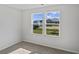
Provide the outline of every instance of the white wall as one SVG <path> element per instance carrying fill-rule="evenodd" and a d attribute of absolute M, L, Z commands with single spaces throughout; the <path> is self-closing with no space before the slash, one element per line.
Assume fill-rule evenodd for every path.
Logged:
<path fill-rule="evenodd" d="M 23 25 L 22 25 L 23 27 L 22 31 L 23 29 L 23 37 L 24 41 L 30 42 L 42 45 L 49 46 L 49 47 L 61 49 L 73 52 L 79 53 L 79 38 L 78 40 L 79 36 L 79 25 L 78 27 L 79 23 L 79 5 L 53 5 L 51 6 L 42 8 L 38 8 L 29 10 L 24 10 L 23 15 Z M 31 22 L 31 14 L 35 12 L 42 12 L 53 11 L 54 10 L 59 10 L 61 12 L 60 27 L 60 37 L 55 37 L 51 36 L 43 35 L 32 34 L 31 31 L 32 28 L 30 27 L 32 27 Z"/>
<path fill-rule="evenodd" d="M 20 42 L 21 36 L 21 12 L 20 11 L 16 9 L 10 8 L 9 7 L 0 5 L 0 50 L 4 49 L 15 44 L 16 43 Z"/>

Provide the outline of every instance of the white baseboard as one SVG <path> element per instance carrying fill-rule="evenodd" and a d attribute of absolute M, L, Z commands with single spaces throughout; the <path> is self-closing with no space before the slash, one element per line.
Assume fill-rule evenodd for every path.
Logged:
<path fill-rule="evenodd" d="M 79 53 L 79 51 L 74 51 L 67 49 L 62 48 L 53 46 L 53 47 L 48 45 L 37 43 L 34 42 L 29 40 L 30 41 L 26 40 L 23 40 L 23 41 L 36 44 L 46 46 L 51 48 L 55 48 L 61 50 L 67 51 L 72 53 L 77 54 Z"/>

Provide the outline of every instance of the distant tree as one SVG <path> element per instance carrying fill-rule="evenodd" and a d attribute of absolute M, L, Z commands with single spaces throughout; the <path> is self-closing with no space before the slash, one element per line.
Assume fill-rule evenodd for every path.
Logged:
<path fill-rule="evenodd" d="M 33 25 L 33 29 L 37 29 L 39 26 L 40 25 Z"/>
<path fill-rule="evenodd" d="M 59 19 L 58 18 L 55 18 L 51 19 L 47 19 L 46 22 L 49 23 L 55 23 L 59 24 Z"/>

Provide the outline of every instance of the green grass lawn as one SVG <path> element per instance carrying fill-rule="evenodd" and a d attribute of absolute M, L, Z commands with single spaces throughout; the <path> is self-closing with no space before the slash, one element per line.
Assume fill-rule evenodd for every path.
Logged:
<path fill-rule="evenodd" d="M 49 35 L 54 35 L 58 36 L 59 34 L 59 30 L 57 29 L 46 29 L 46 33 Z M 42 28 L 39 29 L 39 28 L 35 29 L 34 28 L 33 32 L 38 34 L 42 34 Z"/>
<path fill-rule="evenodd" d="M 59 34 L 59 30 L 57 29 L 46 29 L 46 33 L 49 35 L 54 35 L 58 36 Z"/>
<path fill-rule="evenodd" d="M 38 34 L 42 34 L 42 28 L 37 28 L 33 30 L 33 32 Z"/>

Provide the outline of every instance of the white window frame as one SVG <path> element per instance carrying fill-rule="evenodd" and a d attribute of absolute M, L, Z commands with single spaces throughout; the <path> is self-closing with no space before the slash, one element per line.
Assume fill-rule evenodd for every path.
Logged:
<path fill-rule="evenodd" d="M 50 12 L 59 12 L 59 13 L 61 12 L 56 10 L 54 11 L 42 12 L 35 12 L 31 14 L 31 25 L 32 25 L 31 29 L 31 33 L 34 35 L 43 35 L 47 36 L 51 37 L 49 36 L 54 37 L 60 37 L 60 21 L 61 15 L 60 13 L 59 22 L 59 35 L 58 36 L 54 35 L 50 35 L 46 34 L 46 14 Z M 42 34 L 34 33 L 33 30 L 33 17 L 32 19 L 33 14 L 40 14 L 38 13 L 43 13 L 44 14 L 44 18 L 42 24 Z"/>
<path fill-rule="evenodd" d="M 60 18 L 61 18 L 61 14 L 59 18 L 59 35 L 57 36 L 56 35 L 49 35 L 46 33 L 46 36 L 60 37 Z M 56 10 L 55 11 L 48 11 L 48 12 L 45 12 L 45 24 L 46 24 L 46 14 L 51 12 L 59 12 L 60 13 L 61 12 Z M 45 28 L 46 28 L 46 25 L 45 25 Z M 47 30 L 45 29 L 45 30 Z M 45 31 L 46 32 L 46 31 Z"/>
<path fill-rule="evenodd" d="M 34 33 L 33 30 L 33 17 L 32 19 L 33 14 L 39 14 L 44 12 L 34 12 L 36 13 L 32 13 L 31 15 L 31 19 L 32 23 L 31 21 L 32 27 L 31 33 L 34 34 L 39 35 L 43 35 L 43 22 L 42 25 L 42 34 Z"/>

